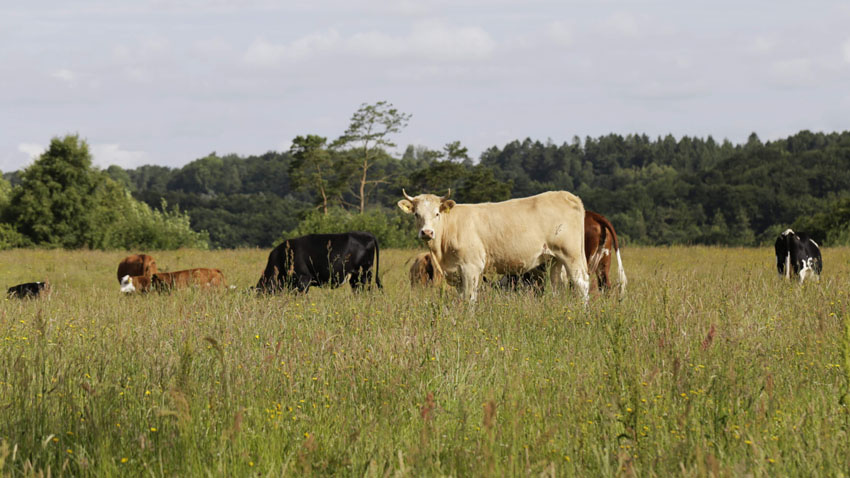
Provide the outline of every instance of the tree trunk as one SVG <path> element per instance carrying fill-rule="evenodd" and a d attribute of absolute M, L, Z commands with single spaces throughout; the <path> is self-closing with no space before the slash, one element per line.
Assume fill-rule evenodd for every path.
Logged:
<path fill-rule="evenodd" d="M 360 195 L 360 214 L 363 214 L 365 211 L 366 200 L 365 191 L 365 187 L 367 180 L 368 161 L 364 160 L 363 166 L 363 170 L 360 182 L 360 189 L 359 187 Z"/>

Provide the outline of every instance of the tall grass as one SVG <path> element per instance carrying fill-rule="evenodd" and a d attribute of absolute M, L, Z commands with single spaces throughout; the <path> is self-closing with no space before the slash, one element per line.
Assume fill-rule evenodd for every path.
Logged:
<path fill-rule="evenodd" d="M 0 475 L 145 476 L 332 475 L 357 476 L 655 476 L 659 475 L 716 476 L 835 476 L 848 470 L 848 414 L 842 397 L 848 391 L 846 310 L 849 249 L 824 249 L 825 273 L 820 282 L 800 286 L 777 278 L 771 249 L 631 248 L 623 252 L 630 281 L 625 298 L 598 296 L 585 309 L 573 295 L 483 292 L 474 308 L 463 304 L 452 290 L 410 290 L 404 263 L 413 252 L 388 250 L 380 258 L 385 291 L 354 294 L 348 289 L 311 289 L 307 295 L 256 296 L 246 291 L 260 276 L 268 250 L 206 251 L 183 250 L 153 253 L 162 271 L 206 266 L 220 268 L 236 291 L 177 291 L 172 294 L 122 297 L 114 274 L 121 253 L 17 250 L 0 252 L 0 274 L 6 286 L 49 277 L 54 289 L 48 299 L 2 301 L 0 308 Z"/>

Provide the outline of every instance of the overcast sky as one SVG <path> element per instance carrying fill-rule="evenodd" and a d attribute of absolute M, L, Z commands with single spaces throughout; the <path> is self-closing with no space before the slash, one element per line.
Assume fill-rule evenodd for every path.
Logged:
<path fill-rule="evenodd" d="M 0 171 L 24 168 L 54 136 L 77 132 L 90 143 L 96 165 L 116 164 L 128 168 L 146 164 L 179 166 L 212 152 L 246 155 L 286 149 L 296 135 L 317 134 L 334 139 L 344 131 L 360 104 L 385 100 L 412 117 L 407 128 L 394 138 L 401 151 L 409 143 L 436 149 L 458 139 L 477 158 L 484 149 L 527 137 L 558 142 L 610 133 L 712 137 L 741 143 L 753 131 L 764 140 L 780 138 L 801 130 L 840 131 L 850 128 L 850 2 L 719 1 L 705 2 L 670 1 L 400 0 L 340 1 L 202 0 L 2 1 L 0 16 Z"/>

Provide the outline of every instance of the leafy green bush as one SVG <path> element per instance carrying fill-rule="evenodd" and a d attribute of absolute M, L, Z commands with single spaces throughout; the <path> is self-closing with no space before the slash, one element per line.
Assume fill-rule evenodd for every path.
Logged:
<path fill-rule="evenodd" d="M 351 213 L 340 208 L 331 208 L 327 215 L 317 210 L 309 211 L 296 228 L 290 231 L 284 231 L 282 239 L 290 238 L 315 233 L 338 233 L 354 231 L 364 231 L 372 233 L 378 240 L 380 247 L 389 248 L 412 248 L 419 245 L 411 217 L 400 212 L 390 211 L 383 209 L 371 209 L 362 214 Z"/>
<path fill-rule="evenodd" d="M 795 231 L 808 233 L 818 244 L 829 246 L 845 246 L 850 245 L 850 197 L 844 197 L 835 200 L 826 205 L 822 212 L 798 217 L 791 226 Z"/>
<path fill-rule="evenodd" d="M 0 182 L 0 211 L 5 223 L 0 225 L 0 248 L 19 247 L 32 244 L 41 247 L 108 249 L 174 249 L 182 247 L 208 248 L 209 239 L 206 232 L 195 232 L 190 228 L 189 217 L 176 209 L 169 211 L 163 201 L 161 211 L 153 210 L 146 204 L 134 200 L 122 185 L 110 178 L 109 174 L 93 168 L 87 143 L 76 135 L 69 135 L 62 138 L 53 138 L 47 151 L 23 172 L 21 184 L 10 189 Z"/>
<path fill-rule="evenodd" d="M 0 250 L 10 249 L 29 245 L 29 241 L 10 224 L 0 223 Z"/>
<path fill-rule="evenodd" d="M 191 229 L 188 214 L 182 213 L 176 207 L 169 210 L 167 203 L 163 199 L 161 211 L 150 208 L 147 204 L 133 200 L 129 193 L 125 193 L 126 202 L 121 208 L 121 218 L 110 226 L 103 245 L 105 249 L 143 249 L 166 250 L 184 248 L 209 249 L 209 238 L 206 232 L 196 232 Z"/>

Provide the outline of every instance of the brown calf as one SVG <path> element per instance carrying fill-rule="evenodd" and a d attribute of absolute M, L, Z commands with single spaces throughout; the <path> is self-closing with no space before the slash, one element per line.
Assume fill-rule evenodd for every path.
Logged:
<path fill-rule="evenodd" d="M 146 293 L 150 291 L 151 285 L 151 276 L 140 275 L 134 276 L 126 275 L 121 278 L 121 292 L 127 293 L 140 292 Z"/>
<path fill-rule="evenodd" d="M 430 252 L 422 252 L 415 257 L 410 268 L 409 277 L 411 286 L 423 286 L 438 285 L 442 279 L 442 275 L 440 271 L 436 269 Z"/>
<path fill-rule="evenodd" d="M 191 285 L 196 285 L 202 287 L 222 287 L 226 286 L 223 274 L 219 269 L 203 268 L 190 269 L 172 272 L 161 272 L 157 273 L 152 276 L 152 284 L 153 288 L 160 292 L 187 287 Z"/>

